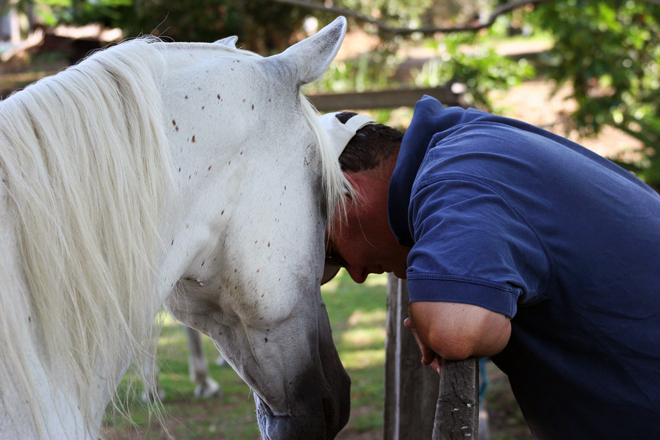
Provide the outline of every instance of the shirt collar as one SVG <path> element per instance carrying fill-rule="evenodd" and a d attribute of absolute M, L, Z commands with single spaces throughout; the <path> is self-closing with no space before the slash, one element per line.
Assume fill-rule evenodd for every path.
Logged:
<path fill-rule="evenodd" d="M 446 108 L 435 98 L 425 95 L 416 105 L 411 123 L 403 138 L 401 147 L 389 186 L 388 197 L 388 216 L 390 227 L 401 246 L 413 247 L 414 243 L 413 234 L 409 225 L 408 211 L 412 189 L 419 168 L 435 134 L 454 126 L 462 117 L 464 110 L 460 108 Z"/>

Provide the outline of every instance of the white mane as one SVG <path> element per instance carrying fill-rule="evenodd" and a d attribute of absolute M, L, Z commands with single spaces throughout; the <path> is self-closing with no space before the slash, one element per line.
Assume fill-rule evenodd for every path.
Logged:
<path fill-rule="evenodd" d="M 160 51 L 147 41 L 135 40 L 99 53 L 60 74 L 45 79 L 0 103 L 0 175 L 9 198 L 8 205 L 14 219 L 19 261 L 26 289 L 11 291 L 5 275 L 12 273 L 11 259 L 0 259 L 0 346 L 4 352 L 0 360 L 0 400 L 9 395 L 23 396 L 29 403 L 37 432 L 44 416 L 37 400 L 38 392 L 26 353 L 14 342 L 31 340 L 42 349 L 41 363 L 49 368 L 50 384 L 74 387 L 86 424 L 93 423 L 94 414 L 104 410 L 88 400 L 102 370 L 108 392 L 112 395 L 124 367 L 116 361 L 129 358 L 142 363 L 156 351 L 150 318 L 157 308 L 155 291 L 159 277 L 157 259 L 162 249 L 161 230 L 166 199 L 175 193 L 170 175 L 171 167 L 163 118 L 160 84 L 166 61 Z M 325 204 L 330 221 L 336 205 L 343 207 L 344 193 L 352 191 L 312 105 L 300 94 L 303 113 L 314 133 L 320 147 Z M 34 332 L 34 323 L 38 321 L 41 331 Z"/>
<path fill-rule="evenodd" d="M 161 109 L 160 78 L 165 66 L 162 54 L 146 41 L 136 40 L 97 54 L 80 64 L 36 84 L 0 103 L 0 169 L 9 198 L 9 206 L 15 218 L 20 261 L 27 287 L 23 292 L 7 291 L 7 280 L 0 279 L 0 309 L 3 313 L 0 340 L 3 353 L 0 369 L 1 387 L 25 396 L 30 403 L 36 425 L 45 415 L 39 413 L 35 384 L 24 354 L 14 341 L 31 340 L 44 349 L 42 364 L 48 365 L 51 384 L 62 383 L 62 373 L 74 384 L 86 423 L 91 423 L 94 402 L 89 402 L 90 388 L 96 385 L 98 367 L 102 366 L 111 396 L 124 366 L 116 362 L 131 355 L 135 359 L 144 358 L 143 344 L 149 341 L 151 323 L 148 318 L 158 305 L 154 304 L 163 207 L 168 188 L 170 165 Z M 35 335 L 31 322 L 38 322 L 43 331 Z M 0 267 L 0 273 L 11 273 L 9 267 Z"/>

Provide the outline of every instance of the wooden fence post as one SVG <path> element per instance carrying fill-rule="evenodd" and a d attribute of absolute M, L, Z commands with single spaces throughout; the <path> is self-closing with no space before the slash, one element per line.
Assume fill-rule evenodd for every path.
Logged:
<path fill-rule="evenodd" d="M 478 359 L 472 358 L 462 361 L 453 361 L 443 360 L 439 394 L 437 402 L 434 427 L 432 440 L 453 440 L 478 439 L 479 417 L 479 370 Z"/>
<path fill-rule="evenodd" d="M 478 431 L 478 359 L 470 359 L 463 361 L 443 361 L 442 378 L 432 369 L 421 365 L 421 355 L 411 332 L 403 326 L 403 321 L 407 317 L 409 300 L 406 280 L 399 279 L 392 274 L 388 274 L 387 328 L 385 377 L 384 440 L 436 440 L 477 439 Z"/>
<path fill-rule="evenodd" d="M 392 274 L 388 274 L 387 332 L 386 347 L 385 382 L 384 435 L 384 440 L 428 440 L 432 437 L 435 410 L 439 387 L 440 378 L 436 372 L 421 364 L 421 355 L 411 331 L 403 326 L 403 321 L 408 315 L 408 297 L 407 282 L 398 278 Z"/>

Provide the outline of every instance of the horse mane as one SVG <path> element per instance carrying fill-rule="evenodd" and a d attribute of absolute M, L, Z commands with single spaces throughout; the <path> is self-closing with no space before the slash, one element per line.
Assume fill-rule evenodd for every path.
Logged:
<path fill-rule="evenodd" d="M 58 394 L 57 385 L 75 390 L 85 424 L 85 433 L 103 410 L 90 401 L 92 388 L 103 382 L 113 396 L 117 377 L 121 376 L 127 365 L 118 365 L 117 359 L 144 359 L 146 353 L 155 352 L 154 346 L 148 349 L 144 345 L 156 342 L 151 336 L 152 323 L 144 318 L 156 312 L 157 260 L 162 244 L 160 235 L 166 199 L 171 187 L 169 150 L 164 129 L 160 86 L 165 65 L 161 52 L 146 40 L 134 40 L 101 52 L 0 102 L 0 171 L 8 196 L 8 205 L 14 219 L 19 261 L 27 290 L 10 291 L 7 279 L 0 279 L 0 308 L 3 312 L 0 338 L 4 358 L 0 364 L 0 384 L 5 396 L 15 394 L 28 400 L 38 436 L 47 436 L 38 422 L 48 417 L 39 410 L 37 389 L 24 349 L 17 341 L 30 341 L 33 347 L 42 347 L 41 364 L 47 366 L 54 397 Z M 0 258 L 0 274 L 11 273 L 11 261 Z M 104 378 L 97 376 L 101 365 Z M 32 322 L 40 323 L 36 333 Z M 61 415 L 71 410 L 60 408 Z"/>

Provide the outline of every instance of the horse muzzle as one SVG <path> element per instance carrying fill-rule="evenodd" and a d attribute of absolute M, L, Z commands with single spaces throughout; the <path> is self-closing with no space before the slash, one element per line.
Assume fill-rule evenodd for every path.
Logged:
<path fill-rule="evenodd" d="M 348 421 L 350 413 L 350 379 L 344 371 L 344 377 L 335 389 L 340 391 L 331 396 L 329 392 L 321 396 L 317 394 L 316 398 L 310 399 L 309 395 L 297 404 L 292 414 L 284 416 L 276 416 L 264 401 L 254 394 L 256 405 L 258 423 L 264 440 L 332 440 Z M 321 384 L 317 383 L 316 388 Z M 305 390 L 309 392 L 313 390 Z"/>

